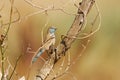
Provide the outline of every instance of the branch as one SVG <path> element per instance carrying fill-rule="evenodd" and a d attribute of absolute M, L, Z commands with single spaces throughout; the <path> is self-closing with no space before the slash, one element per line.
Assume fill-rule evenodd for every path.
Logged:
<path fill-rule="evenodd" d="M 96 1 L 92 0 L 83 0 L 79 5 L 78 12 L 76 12 L 80 15 L 76 15 L 76 16 L 73 23 L 71 27 L 67 33 L 66 37 L 65 35 L 61 42 L 58 46 L 56 51 L 57 55 L 57 60 L 59 60 L 64 54 L 65 56 L 65 53 L 71 46 L 74 41 L 75 41 L 78 36 L 78 35 L 83 27 L 84 27 L 85 19 L 85 18 L 93 5 L 93 3 Z M 75 36 L 76 38 L 74 38 Z"/>
<path fill-rule="evenodd" d="M 11 74 L 8 80 L 11 80 L 12 77 L 15 72 L 17 66 L 20 59 L 22 55 L 20 55 L 17 59 L 15 65 Z"/>
<path fill-rule="evenodd" d="M 39 73 L 40 74 L 36 75 L 36 80 L 46 80 L 49 74 L 50 74 L 50 70 L 52 70 L 54 66 L 62 57 L 66 55 L 67 50 L 70 49 L 70 48 L 72 44 L 76 39 L 78 36 L 78 34 L 82 31 L 80 30 L 84 27 L 85 19 L 87 18 L 85 18 L 91 9 L 95 1 L 96 0 L 82 0 L 81 4 L 80 2 L 78 8 L 77 15 L 76 15 L 72 25 L 66 35 L 67 36 L 64 36 L 60 43 L 55 50 L 51 55 L 51 59 L 50 60 L 51 62 L 46 65 L 50 64 L 49 65 L 49 67 L 47 66 L 48 67 L 43 67 Z M 45 71 L 45 72 L 41 74 L 41 71 Z M 54 80 L 56 78 L 52 79 Z"/>
<path fill-rule="evenodd" d="M 2 11 L 5 5 L 5 4 L 4 0 L 3 3 L 0 9 L 0 11 Z M 2 2 L 2 1 L 1 0 L 1 2 Z"/>
<path fill-rule="evenodd" d="M 20 13 L 16 7 L 14 7 L 16 10 L 16 12 L 18 16 L 18 18 L 14 20 L 11 20 L 11 22 L 2 23 L 2 25 L 0 25 L 0 27 L 3 27 L 9 25 L 13 23 L 15 23 L 19 21 L 21 16 L 20 17 Z"/>
<path fill-rule="evenodd" d="M 10 10 L 10 19 L 9 20 L 10 24 L 9 24 L 6 32 L 2 41 L 3 43 L 8 34 L 11 24 L 12 16 L 13 12 L 13 8 L 14 0 L 11 0 L 10 3 L 11 3 Z M 2 46 L 0 45 L 1 52 L 2 60 L 2 76 L 1 80 L 5 79 L 5 78 L 4 75 L 5 77 L 4 66 L 4 57 L 5 59 Z M 2 25 L 3 27 L 3 24 Z"/>
<path fill-rule="evenodd" d="M 33 7 L 37 8 L 38 9 L 45 9 L 43 7 L 35 5 L 35 4 L 31 2 L 33 1 L 28 0 L 24 0 L 24 1 Z"/>
<path fill-rule="evenodd" d="M 46 13 L 46 15 L 48 11 L 60 11 L 65 14 L 67 15 L 71 15 L 76 16 L 78 14 L 74 13 L 71 13 L 64 10 L 64 8 L 67 4 L 68 6 L 68 3 L 71 1 L 75 4 L 73 5 L 77 5 L 75 3 L 76 0 L 70 0 L 70 1 L 64 5 L 60 6 L 59 8 L 55 8 L 54 4 L 50 5 L 46 7 L 38 6 L 31 1 L 29 0 L 24 0 L 26 3 L 35 8 L 36 8 L 40 10 L 32 13 L 27 14 L 26 16 L 21 18 L 20 22 L 24 19 L 29 19 L 27 18 L 41 13 Z"/>

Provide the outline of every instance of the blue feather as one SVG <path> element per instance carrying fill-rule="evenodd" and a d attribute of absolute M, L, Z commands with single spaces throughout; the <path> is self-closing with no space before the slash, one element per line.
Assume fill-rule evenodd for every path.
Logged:
<path fill-rule="evenodd" d="M 41 49 L 35 57 L 33 58 L 32 63 L 36 62 L 37 60 L 40 56 L 45 50 L 46 49 Z"/>

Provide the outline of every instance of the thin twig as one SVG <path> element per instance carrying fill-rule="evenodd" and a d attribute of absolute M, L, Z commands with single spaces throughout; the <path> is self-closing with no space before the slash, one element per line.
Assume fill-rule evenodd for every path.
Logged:
<path fill-rule="evenodd" d="M 3 52 L 4 53 L 7 51 L 8 47 L 9 46 L 6 46 Z"/>
<path fill-rule="evenodd" d="M 2 7 L 1 6 L 0 11 L 2 11 L 5 5 L 5 2 L 3 2 Z M 3 1 L 4 1 L 5 0 L 3 0 Z"/>
<path fill-rule="evenodd" d="M 22 55 L 20 55 L 17 59 L 13 70 L 9 78 L 8 79 L 8 80 L 12 80 L 11 79 L 15 71 L 19 61 Z"/>
<path fill-rule="evenodd" d="M 14 68 L 10 62 L 7 56 L 7 61 L 10 66 L 13 71 L 14 69 Z M 16 73 L 18 72 L 14 71 L 16 75 L 18 74 Z"/>
<path fill-rule="evenodd" d="M 24 0 L 24 1 L 33 7 L 37 8 L 38 9 L 45 9 L 43 7 L 35 5 L 34 3 L 29 0 Z"/>
<path fill-rule="evenodd" d="M 39 11 L 26 15 L 30 17 L 30 14 L 32 16 L 38 14 L 48 11 L 52 11 L 50 10 L 54 11 L 52 10 L 58 10 L 68 15 L 74 15 L 74 16 L 78 14 L 76 14 L 67 12 L 63 9 L 66 5 L 68 5 L 68 3 L 67 3 L 59 8 L 55 8 L 54 5 L 49 6 L 45 8 L 40 6 L 35 5 L 35 4 L 28 0 L 23 0 L 26 2 L 33 7 L 34 7 L 41 10 L 42 11 Z M 69 0 L 72 1 L 74 2 L 72 3 L 76 4 L 75 3 L 76 0 L 73 1 L 73 0 Z M 49 7 L 50 7 L 50 8 L 49 9 Z M 63 8 L 62 8 L 62 7 L 63 7 Z"/>
<path fill-rule="evenodd" d="M 76 38 L 79 39 L 84 39 L 89 37 L 93 35 L 98 31 L 99 31 L 99 30 L 101 26 L 101 14 L 99 10 L 98 4 L 96 3 L 95 2 L 95 6 L 98 13 L 93 22 L 92 23 L 92 27 L 95 22 L 98 16 L 99 16 L 99 22 L 98 26 L 95 30 L 91 32 L 87 35 L 80 38 Z"/>
<path fill-rule="evenodd" d="M 1 63 L 3 64 L 1 66 L 2 68 L 1 67 L 2 75 L 1 79 L 4 79 L 4 55 L 3 50 L 1 45 L 0 48 L 2 58 L 1 62 L 2 61 Z"/>
<path fill-rule="evenodd" d="M 44 43 L 44 29 L 47 27 L 49 19 L 48 21 L 48 18 L 46 23 L 45 23 L 44 27 L 42 27 L 41 34 L 42 46 Z"/>
<path fill-rule="evenodd" d="M 12 16 L 13 12 L 13 8 L 14 0 L 11 0 L 10 3 L 11 3 L 10 12 L 10 19 L 9 20 L 10 24 L 8 26 L 7 30 L 4 36 L 3 42 L 4 42 L 6 37 L 7 37 L 11 24 Z M 3 51 L 2 46 L 0 46 L 1 50 L 2 60 L 2 78 L 0 79 L 4 79 L 4 74 L 5 76 L 4 69 L 4 55 Z M 2 25 L 3 27 L 3 24 Z"/>
<path fill-rule="evenodd" d="M 95 34 L 96 32 L 99 31 L 100 27 L 101 27 L 101 14 L 99 10 L 99 8 L 96 2 L 95 5 L 97 11 L 97 14 L 95 18 L 91 24 L 92 24 L 92 27 L 95 23 L 99 15 L 99 24 L 98 24 L 98 27 L 94 31 L 90 31 L 90 33 L 82 33 L 82 34 L 85 34 L 85 36 L 82 37 L 79 37 L 77 36 L 77 37 L 73 36 L 71 38 L 74 38 L 74 39 L 85 39 Z M 86 26 L 86 24 L 87 22 L 86 21 L 84 26 Z M 69 38 L 70 38 L 70 37 Z"/>
<path fill-rule="evenodd" d="M 31 13 L 27 14 L 25 17 L 21 18 L 20 23 L 22 20 L 23 19 L 29 19 L 27 18 L 41 13 L 42 13 L 50 11 L 60 11 L 64 13 L 64 14 L 71 15 L 75 16 L 78 15 L 78 14 L 66 12 L 62 7 L 58 8 L 54 8 L 56 7 L 53 5 L 47 6 L 49 7 L 44 8 L 40 6 L 37 6 L 31 2 L 27 0 L 23 0 L 26 2 L 30 5 L 36 8 L 40 9 L 41 10 Z"/>
<path fill-rule="evenodd" d="M 71 64 L 70 62 L 66 68 L 65 68 L 64 72 L 63 72 L 55 77 L 55 79 L 62 77 L 63 75 L 68 73 L 68 71 L 79 59 L 82 55 L 86 49 L 87 46 L 89 42 L 89 39 L 86 45 L 84 45 L 82 44 L 83 49 L 82 50 L 79 54 L 78 56 L 77 54 L 77 56 Z M 77 80 L 77 79 L 76 78 L 76 80 Z"/>
<path fill-rule="evenodd" d="M 14 7 L 16 10 L 17 15 L 18 13 L 18 18 L 14 20 L 11 20 L 11 23 L 10 21 L 6 23 L 2 23 L 2 26 L 0 26 L 1 27 L 13 24 L 14 23 L 19 22 L 21 15 L 20 17 L 20 13 L 16 7 Z"/>
<path fill-rule="evenodd" d="M 7 30 L 5 34 L 5 38 L 4 39 L 7 37 L 9 30 L 11 26 L 12 19 L 13 9 L 14 0 L 12 0 L 10 1 L 11 5 L 10 9 L 11 7 L 10 12 L 10 17 L 8 26 Z M 3 41 L 4 41 L 4 40 L 3 39 Z"/>

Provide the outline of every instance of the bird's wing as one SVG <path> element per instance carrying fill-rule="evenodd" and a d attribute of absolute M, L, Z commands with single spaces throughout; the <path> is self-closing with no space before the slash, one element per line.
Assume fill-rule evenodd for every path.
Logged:
<path fill-rule="evenodd" d="M 50 39 L 46 40 L 46 42 L 39 48 L 38 49 L 35 53 L 35 54 L 32 59 L 32 62 L 35 62 L 42 53 L 46 50 L 48 50 L 51 45 L 55 43 L 55 37 L 51 37 Z M 43 49 L 45 50 L 41 53 L 40 50 Z"/>
<path fill-rule="evenodd" d="M 53 37 L 51 38 L 44 43 L 43 48 L 45 48 L 47 51 L 51 45 L 54 45 L 55 41 L 55 37 Z"/>

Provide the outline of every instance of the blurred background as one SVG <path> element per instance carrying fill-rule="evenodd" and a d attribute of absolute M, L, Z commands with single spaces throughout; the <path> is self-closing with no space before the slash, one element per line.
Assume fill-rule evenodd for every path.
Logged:
<path fill-rule="evenodd" d="M 79 59 L 70 69 L 72 73 L 76 76 L 77 80 L 120 80 L 120 75 L 119 77 L 120 71 L 120 61 L 119 63 L 120 57 L 120 42 L 119 44 L 120 36 L 120 8 L 119 10 L 120 4 L 119 6 L 120 1 L 118 0 L 111 1 L 109 0 L 96 0 L 100 10 L 102 20 L 101 21 L 101 27 L 99 31 L 89 38 L 90 42 L 87 47 L 85 51 Z M 40 10 L 34 7 L 27 3 L 23 0 L 15 0 L 14 5 L 19 11 L 21 16 L 21 21 L 18 22 L 11 25 L 11 26 L 8 37 L 8 45 L 9 45 L 8 49 L 6 53 L 6 56 L 8 56 L 10 61 L 12 65 L 14 65 L 17 57 L 18 55 L 22 54 L 22 58 L 20 60 L 16 70 L 20 76 L 26 75 L 29 69 L 28 70 L 33 54 L 26 53 L 26 49 L 28 45 L 33 49 L 31 50 L 35 51 L 40 47 L 41 43 L 41 31 L 43 27 L 47 24 L 46 29 L 45 27 L 44 33 L 46 33 L 48 27 L 53 26 L 57 27 L 56 37 L 57 41 L 56 42 L 56 47 L 59 42 L 60 42 L 61 38 L 61 35 L 65 35 L 69 29 L 74 19 L 74 15 L 68 15 L 60 11 L 49 11 L 46 13 L 42 13 L 38 14 L 28 17 L 25 18 L 25 16 Z M 75 14 L 77 10 L 77 9 L 74 5 L 72 0 L 28 0 L 38 6 L 42 6 L 42 7 L 46 8 L 54 4 L 54 7 L 57 8 L 64 7 L 65 11 L 71 14 Z M 4 3 L 4 7 L 0 12 L 1 17 L 0 20 L 2 20 L 4 24 L 5 23 L 9 21 L 9 16 L 10 4 L 9 0 L 0 0 L 0 6 L 1 8 Z M 84 40 L 76 40 L 69 51 L 70 51 L 71 55 L 71 63 L 80 53 L 81 45 L 82 43 L 86 43 L 86 39 Z M 94 19 L 97 14 L 97 9 L 96 11 L 95 6 L 93 6 L 92 11 L 91 9 L 90 13 L 87 18 L 87 23 L 86 27 L 88 32 L 91 28 L 91 23 Z M 36 72 L 35 70 L 41 66 L 42 62 L 40 60 L 31 68 L 33 69 L 31 75 L 30 80 L 33 80 L 32 75 Z M 70 80 L 74 80 L 72 76 L 68 74 L 61 78 L 57 80 L 64 80 L 68 79 Z M 94 27 L 97 27 L 100 21 L 98 17 L 95 23 Z M 17 18 L 17 16 L 14 12 L 13 20 Z M 74 1 L 77 5 L 81 1 L 79 0 Z"/>

